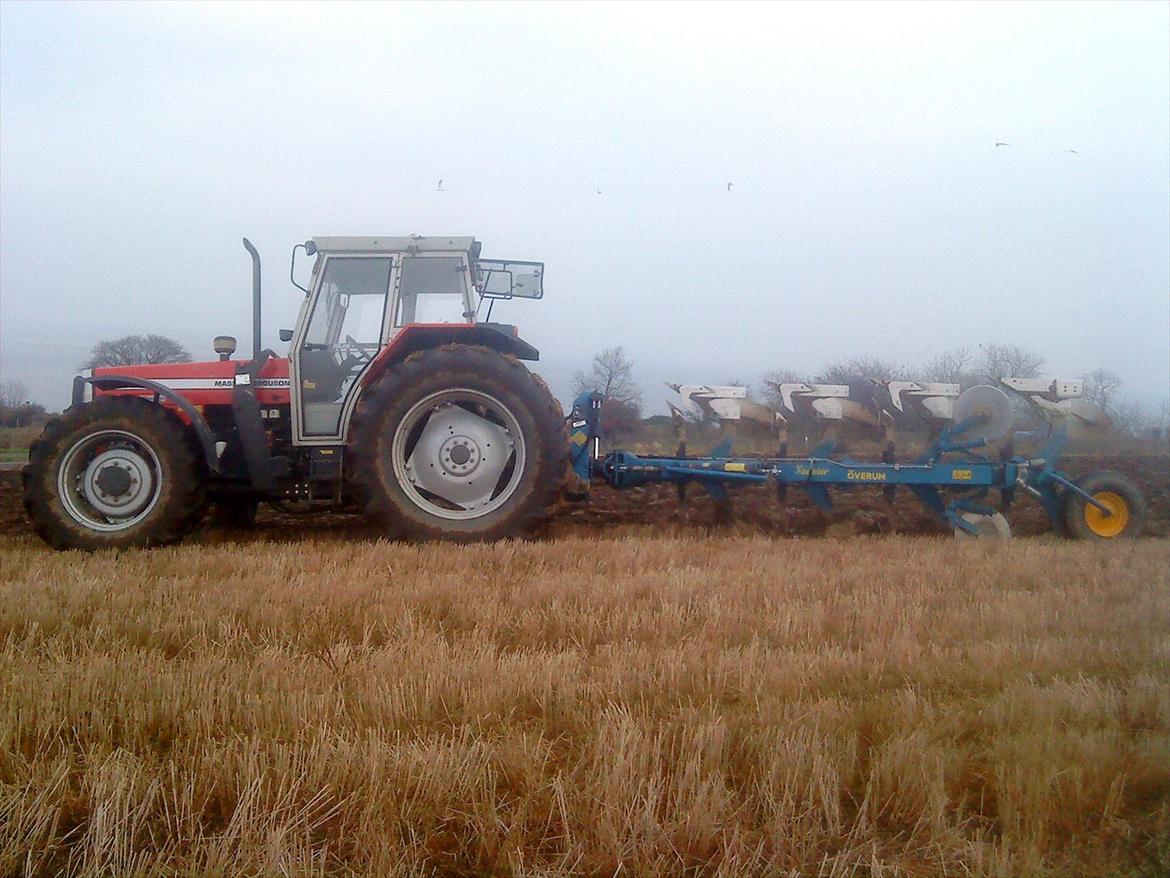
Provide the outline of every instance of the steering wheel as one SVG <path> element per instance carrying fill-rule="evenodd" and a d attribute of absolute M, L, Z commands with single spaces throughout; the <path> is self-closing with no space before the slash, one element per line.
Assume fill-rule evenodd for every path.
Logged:
<path fill-rule="evenodd" d="M 349 363 L 351 367 L 358 364 L 365 364 L 371 360 L 376 349 L 376 345 L 369 345 L 358 342 L 352 335 L 346 334 L 345 338 L 346 346 L 348 352 L 342 364 Z"/>

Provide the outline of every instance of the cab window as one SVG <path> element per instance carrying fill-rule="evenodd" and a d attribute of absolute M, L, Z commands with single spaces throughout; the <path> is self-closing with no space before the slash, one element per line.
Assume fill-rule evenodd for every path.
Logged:
<path fill-rule="evenodd" d="M 397 310 L 394 323 L 397 327 L 415 323 L 465 323 L 471 320 L 467 313 L 470 309 L 466 294 L 466 273 L 462 259 L 458 257 L 413 257 L 403 259 L 400 274 Z"/>

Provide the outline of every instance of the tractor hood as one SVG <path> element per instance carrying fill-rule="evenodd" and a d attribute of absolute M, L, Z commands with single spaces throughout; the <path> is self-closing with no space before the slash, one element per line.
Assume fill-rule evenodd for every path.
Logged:
<path fill-rule="evenodd" d="M 176 391 L 196 405 L 231 405 L 239 360 L 214 360 L 216 361 L 105 367 L 92 369 L 93 377 L 124 376 L 154 381 Z M 289 360 L 284 357 L 271 357 L 265 362 L 253 384 L 256 388 L 257 403 L 263 404 L 288 404 L 290 397 Z M 149 395 L 146 391 L 127 389 L 107 392 L 96 388 L 94 393 L 111 392 L 122 394 Z"/>

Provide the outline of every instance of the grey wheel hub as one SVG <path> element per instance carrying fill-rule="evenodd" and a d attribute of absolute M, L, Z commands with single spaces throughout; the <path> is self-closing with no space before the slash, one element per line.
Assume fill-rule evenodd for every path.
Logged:
<path fill-rule="evenodd" d="M 139 454 L 133 450 L 118 448 L 101 453 L 93 459 L 86 468 L 82 481 L 82 491 L 86 500 L 103 515 L 120 516 L 131 515 L 139 511 L 152 498 L 154 481 L 148 462 Z"/>
<path fill-rule="evenodd" d="M 475 471 L 483 457 L 480 447 L 474 438 L 461 435 L 451 437 L 445 440 L 440 447 L 439 454 L 440 465 L 447 474 L 454 476 L 463 476 Z"/>
<path fill-rule="evenodd" d="M 157 456 L 147 443 L 136 435 L 121 430 L 108 430 L 94 433 L 80 439 L 63 455 L 58 471 L 58 493 L 65 511 L 77 522 L 90 529 L 101 531 L 124 530 L 142 520 L 155 505 L 161 484 L 161 469 Z"/>
<path fill-rule="evenodd" d="M 470 519 L 485 515 L 502 505 L 514 494 L 523 471 L 525 446 L 517 420 L 507 406 L 488 394 L 468 389 L 454 389 L 431 394 L 412 407 L 395 430 L 392 448 L 395 475 L 400 486 L 413 503 L 429 514 L 448 519 Z"/>

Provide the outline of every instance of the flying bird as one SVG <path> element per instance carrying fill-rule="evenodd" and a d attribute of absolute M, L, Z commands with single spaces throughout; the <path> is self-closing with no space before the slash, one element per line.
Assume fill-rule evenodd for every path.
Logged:
<path fill-rule="evenodd" d="M 1010 147 L 1010 143 L 998 141 L 994 144 L 996 148 L 1001 147 Z"/>
<path fill-rule="evenodd" d="M 732 182 L 728 182 L 727 185 L 727 191 L 731 191 L 733 184 Z"/>
<path fill-rule="evenodd" d="M 437 188 L 436 186 L 436 191 L 444 191 L 443 188 L 443 180 L 441 177 L 438 181 Z"/>
<path fill-rule="evenodd" d="M 1079 157 L 1079 152 L 1078 152 L 1074 149 L 1066 149 L 1065 151 L 1066 153 L 1070 153 Z"/>
<path fill-rule="evenodd" d="M 602 189 L 599 187 L 596 188 L 596 193 L 597 195 L 601 195 L 602 193 Z"/>

